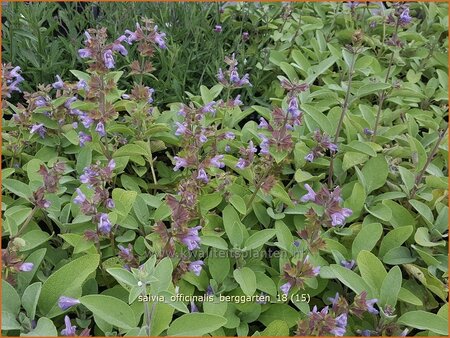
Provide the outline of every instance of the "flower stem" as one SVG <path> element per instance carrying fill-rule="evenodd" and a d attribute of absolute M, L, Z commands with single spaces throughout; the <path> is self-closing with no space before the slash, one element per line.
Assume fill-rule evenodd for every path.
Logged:
<path fill-rule="evenodd" d="M 432 150 L 429 154 L 426 162 L 424 166 L 417 176 L 416 175 L 415 184 L 410 194 L 410 199 L 414 198 L 415 194 L 417 193 L 418 187 L 418 186 L 421 182 L 426 170 L 437 152 L 440 144 L 446 133 L 448 129 L 448 124 L 440 133 L 439 137 L 435 145 Z"/>
<path fill-rule="evenodd" d="M 376 118 L 373 133 L 371 137 L 371 141 L 373 141 L 376 136 L 378 128 L 380 118 L 381 118 L 382 107 L 385 99 L 386 99 L 386 90 L 383 90 L 379 92 L 379 100 Z M 392 69 L 394 56 L 395 52 L 392 52 L 389 62 L 384 82 L 387 83 L 388 80 Z M 393 36 L 396 36 L 398 32 L 400 21 L 398 18 L 397 21 L 395 29 Z"/>
<path fill-rule="evenodd" d="M 356 62 L 357 56 L 357 51 L 352 49 L 352 57 L 351 62 L 349 68 L 347 89 L 343 105 L 341 114 L 336 131 L 334 138 L 334 142 L 336 145 L 340 134 L 345 116 L 349 106 L 351 86 L 353 77 L 354 67 Z M 333 183 L 334 157 L 336 153 L 332 152 L 330 158 L 330 163 L 328 177 L 328 184 L 331 189 Z"/>
<path fill-rule="evenodd" d="M 38 209 L 38 208 L 36 205 L 32 210 L 28 217 L 26 219 L 24 223 L 17 233 L 15 235 L 11 237 L 11 241 L 23 233 L 23 232 L 27 227 L 34 215 Z"/>

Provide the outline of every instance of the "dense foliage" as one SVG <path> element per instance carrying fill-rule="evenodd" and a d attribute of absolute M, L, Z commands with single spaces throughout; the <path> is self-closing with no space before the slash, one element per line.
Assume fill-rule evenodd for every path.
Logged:
<path fill-rule="evenodd" d="M 2 87 L 2 334 L 11 336 L 136 335 L 259 335 L 346 336 L 448 335 L 448 147 L 446 142 L 448 125 L 448 6 L 444 3 L 351 3 L 179 4 L 113 3 L 11 3 L 4 8 Z"/>

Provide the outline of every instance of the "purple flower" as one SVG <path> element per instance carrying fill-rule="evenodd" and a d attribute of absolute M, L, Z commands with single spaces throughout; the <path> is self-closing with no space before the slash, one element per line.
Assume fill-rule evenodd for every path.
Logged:
<path fill-rule="evenodd" d="M 195 226 L 197 227 L 189 228 L 188 233 L 183 236 L 181 240 L 188 248 L 188 250 L 192 251 L 192 250 L 200 248 L 200 244 L 199 246 L 201 240 L 199 236 L 198 235 L 198 231 L 203 227 L 199 226 Z"/>
<path fill-rule="evenodd" d="M 176 122 L 177 130 L 176 129 L 175 134 L 176 136 L 185 135 L 187 131 L 187 125 L 186 123 L 182 123 Z"/>
<path fill-rule="evenodd" d="M 374 132 L 368 128 L 364 128 L 364 134 L 370 136 L 374 134 Z"/>
<path fill-rule="evenodd" d="M 216 103 L 216 101 L 212 101 L 206 104 L 206 105 L 202 107 L 201 111 L 204 113 L 210 113 L 214 115 L 216 113 L 216 109 L 213 107 Z"/>
<path fill-rule="evenodd" d="M 343 336 L 345 334 L 346 330 L 345 328 L 337 327 L 336 327 L 329 331 L 330 333 L 335 335 L 336 336 Z"/>
<path fill-rule="evenodd" d="M 195 301 L 191 301 L 190 304 L 190 310 L 191 308 L 190 312 L 192 313 L 197 312 L 199 312 L 198 308 L 197 307 L 194 302 Z"/>
<path fill-rule="evenodd" d="M 337 145 L 333 143 L 330 142 L 328 143 L 327 144 L 328 149 L 332 152 L 336 152 L 338 149 Z"/>
<path fill-rule="evenodd" d="M 204 265 L 204 262 L 200 260 L 192 262 L 189 265 L 189 271 L 193 272 L 196 276 L 199 276 L 202 270 L 202 265 Z"/>
<path fill-rule="evenodd" d="M 59 75 L 56 75 L 56 77 L 57 81 L 52 84 L 53 88 L 56 89 L 62 89 L 64 87 L 64 83 Z"/>
<path fill-rule="evenodd" d="M 79 188 L 76 189 L 77 197 L 74 198 L 73 202 L 80 205 L 84 202 L 86 201 L 86 197 L 83 193 Z"/>
<path fill-rule="evenodd" d="M 286 282 L 288 283 L 283 284 L 280 288 L 281 291 L 286 295 L 288 294 L 290 289 L 292 286 L 290 282 Z"/>
<path fill-rule="evenodd" d="M 35 103 L 37 107 L 42 107 L 47 105 L 47 101 L 41 96 L 36 99 Z"/>
<path fill-rule="evenodd" d="M 129 45 L 133 44 L 131 43 L 137 40 L 137 36 L 136 32 L 133 32 L 129 30 L 125 30 L 125 34 L 128 34 L 128 36 L 126 40 L 125 40 Z M 136 25 L 138 26 L 138 22 Z"/>
<path fill-rule="evenodd" d="M 226 145 L 225 148 L 225 152 L 227 152 L 227 153 L 231 151 L 231 147 L 228 145 Z"/>
<path fill-rule="evenodd" d="M 83 113 L 79 114 L 79 119 L 85 128 L 89 128 L 94 121 L 94 120 L 87 115 L 88 114 L 81 112 Z"/>
<path fill-rule="evenodd" d="M 10 72 L 10 76 L 16 78 L 20 79 L 20 81 L 23 81 L 23 79 L 21 75 L 20 76 L 21 68 L 20 66 L 17 66 L 13 68 Z"/>
<path fill-rule="evenodd" d="M 375 314 L 375 315 L 379 313 L 373 306 L 378 300 L 379 299 L 372 299 L 370 300 L 366 300 L 367 311 L 370 313 Z"/>
<path fill-rule="evenodd" d="M 262 139 L 262 142 L 260 144 L 260 153 L 264 155 L 268 155 L 269 153 L 269 146 L 270 148 L 269 138 L 262 134 L 257 135 Z"/>
<path fill-rule="evenodd" d="M 342 266 L 346 268 L 352 270 L 356 263 L 354 260 L 349 261 L 343 260 L 340 262 L 341 266 Z"/>
<path fill-rule="evenodd" d="M 316 266 L 318 267 L 314 267 L 312 270 L 312 275 L 314 276 L 318 276 L 320 272 L 320 266 Z"/>
<path fill-rule="evenodd" d="M 224 134 L 225 139 L 232 140 L 235 138 L 235 134 L 233 132 L 229 131 Z"/>
<path fill-rule="evenodd" d="M 123 247 L 122 245 L 118 245 L 118 247 L 122 255 L 127 256 L 129 256 L 131 253 L 130 249 L 128 248 Z"/>
<path fill-rule="evenodd" d="M 239 75 L 236 69 L 233 69 L 230 74 L 230 81 L 233 83 L 237 83 L 241 80 L 240 79 Z"/>
<path fill-rule="evenodd" d="M 123 35 L 119 37 L 113 44 L 112 50 L 120 53 L 121 55 L 126 56 L 128 53 L 127 49 L 121 44 L 121 43 L 127 39 L 128 38 L 124 35 Z"/>
<path fill-rule="evenodd" d="M 79 133 L 79 137 L 80 147 L 82 147 L 84 146 L 86 142 L 90 142 L 92 141 L 92 137 L 90 135 L 83 133 L 85 132 L 80 131 Z"/>
<path fill-rule="evenodd" d="M 206 292 L 207 295 L 209 296 L 214 295 L 214 291 L 211 285 L 208 285 Z"/>
<path fill-rule="evenodd" d="M 315 157 L 313 152 L 311 152 L 307 154 L 304 158 L 305 160 L 309 162 L 313 162 L 313 161 Z"/>
<path fill-rule="evenodd" d="M 236 168 L 243 169 L 245 169 L 247 167 L 247 163 L 243 158 L 239 158 L 239 159 L 236 165 Z"/>
<path fill-rule="evenodd" d="M 225 82 L 225 77 L 223 72 L 221 68 L 219 68 L 217 76 L 218 81 L 222 83 Z"/>
<path fill-rule="evenodd" d="M 300 111 L 298 107 L 298 101 L 296 97 L 294 96 L 292 96 L 289 102 L 288 113 L 292 115 L 292 117 L 296 118 L 300 116 Z"/>
<path fill-rule="evenodd" d="M 218 168 L 223 168 L 225 165 L 224 161 L 223 163 L 222 161 L 224 157 L 224 155 L 216 155 L 210 160 L 210 164 Z"/>
<path fill-rule="evenodd" d="M 106 213 L 101 213 L 99 220 L 98 229 L 101 233 L 105 234 L 109 234 L 112 226 L 108 216 Z"/>
<path fill-rule="evenodd" d="M 249 144 L 247 149 L 249 153 L 255 153 L 257 152 L 257 148 L 254 145 L 253 141 L 251 140 L 250 139 Z"/>
<path fill-rule="evenodd" d="M 73 122 L 72 125 L 73 129 L 77 129 L 78 127 L 78 122 Z"/>
<path fill-rule="evenodd" d="M 164 39 L 166 35 L 164 32 L 158 33 L 157 30 L 158 26 L 155 25 L 154 29 L 155 31 L 155 42 L 158 44 L 159 48 L 164 49 L 166 48 L 165 40 Z"/>
<path fill-rule="evenodd" d="M 103 60 L 106 68 L 111 69 L 115 67 L 115 62 L 113 56 L 112 50 L 109 50 L 109 49 L 105 51 L 103 55 Z"/>
<path fill-rule="evenodd" d="M 25 262 L 20 265 L 19 270 L 23 272 L 28 272 L 32 270 L 34 266 L 34 264 L 29 262 Z"/>
<path fill-rule="evenodd" d="M 64 328 L 61 332 L 61 335 L 66 336 L 75 336 L 76 334 L 76 326 L 72 326 L 71 323 L 70 318 L 66 315 L 64 319 L 65 325 L 65 330 Z"/>
<path fill-rule="evenodd" d="M 78 81 L 77 85 L 77 89 L 79 90 L 84 89 L 82 90 L 87 90 L 88 88 L 87 82 L 83 80 L 79 80 L 81 81 Z"/>
<path fill-rule="evenodd" d="M 332 226 L 343 225 L 345 221 L 345 218 L 350 216 L 351 214 L 352 216 L 352 212 L 350 209 L 346 208 L 342 208 L 340 211 L 332 213 L 331 216 L 332 222 Z"/>
<path fill-rule="evenodd" d="M 301 201 L 304 202 L 310 201 L 314 201 L 316 197 L 316 194 L 309 184 L 305 184 L 304 186 L 305 188 L 308 192 L 307 194 L 301 197 Z"/>
<path fill-rule="evenodd" d="M 246 73 L 241 79 L 238 83 L 237 85 L 240 87 L 242 87 L 246 85 L 252 86 L 252 85 L 249 81 L 249 74 Z"/>
<path fill-rule="evenodd" d="M 109 209 L 113 209 L 115 208 L 115 204 L 113 200 L 114 199 L 108 198 L 106 201 L 106 207 Z"/>
<path fill-rule="evenodd" d="M 31 134 L 38 133 L 42 139 L 43 138 L 45 137 L 46 130 L 43 124 L 36 124 L 31 126 L 30 131 Z"/>
<path fill-rule="evenodd" d="M 232 105 L 234 106 L 238 106 L 243 105 L 243 103 L 240 99 L 241 95 L 237 95 L 235 99 L 233 100 Z"/>
<path fill-rule="evenodd" d="M 202 168 L 200 168 L 198 172 L 197 179 L 203 181 L 204 183 L 208 183 L 209 181 L 208 177 L 205 170 Z"/>
<path fill-rule="evenodd" d="M 64 296 L 61 296 L 58 301 L 58 305 L 60 309 L 64 311 L 68 309 L 73 306 L 75 306 L 81 302 L 77 299 L 72 298 Z"/>
<path fill-rule="evenodd" d="M 347 320 L 348 318 L 347 313 L 344 313 L 336 317 L 336 325 L 342 328 L 345 328 L 347 325 Z"/>
<path fill-rule="evenodd" d="M 70 98 L 65 102 L 64 106 L 68 109 L 70 109 L 71 104 L 76 101 L 77 101 L 77 97 L 75 96 L 71 98 Z"/>
<path fill-rule="evenodd" d="M 409 7 L 405 8 L 401 14 L 400 13 L 399 20 L 401 25 L 406 25 L 410 23 L 412 19 L 410 15 L 409 14 Z"/>
<path fill-rule="evenodd" d="M 218 33 L 221 33 L 222 31 L 222 26 L 220 25 L 215 25 L 214 31 Z"/>
<path fill-rule="evenodd" d="M 174 171 L 178 171 L 181 167 L 186 167 L 187 165 L 188 164 L 186 159 L 185 158 L 177 157 L 179 156 L 174 156 L 175 164 Z"/>
<path fill-rule="evenodd" d="M 92 56 L 92 50 L 88 48 L 83 48 L 85 49 L 79 49 L 78 51 L 78 55 L 82 58 L 88 58 Z"/>
<path fill-rule="evenodd" d="M 258 128 L 263 129 L 267 129 L 269 128 L 269 124 L 268 123 L 263 117 L 260 117 L 260 124 L 259 122 Z"/>
<path fill-rule="evenodd" d="M 114 170 L 114 169 L 116 165 L 115 160 L 113 159 L 111 159 L 108 163 L 106 168 L 110 171 Z"/>
<path fill-rule="evenodd" d="M 102 137 L 106 136 L 106 133 L 105 128 L 103 122 L 98 122 L 97 127 L 96 125 L 95 131 Z"/>
<path fill-rule="evenodd" d="M 203 129 L 199 135 L 199 140 L 202 144 L 203 143 L 207 142 L 207 138 L 204 134 L 204 130 Z"/>
<path fill-rule="evenodd" d="M 336 294 L 334 298 L 330 297 L 327 299 L 333 304 L 331 305 L 335 306 L 339 300 L 339 294 L 337 291 Z"/>

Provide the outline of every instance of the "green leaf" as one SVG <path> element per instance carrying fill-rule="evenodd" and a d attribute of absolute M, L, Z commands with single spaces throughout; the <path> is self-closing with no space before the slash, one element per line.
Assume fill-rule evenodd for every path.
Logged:
<path fill-rule="evenodd" d="M 240 286 L 242 290 L 246 295 L 250 296 L 254 294 L 256 290 L 257 286 L 256 285 L 256 278 L 255 273 L 251 269 L 247 267 L 245 267 L 234 270 L 233 275 L 235 279 Z"/>
<path fill-rule="evenodd" d="M 419 213 L 429 226 L 433 226 L 434 221 L 434 217 L 432 212 L 430 208 L 425 204 L 417 200 L 413 199 L 412 198 L 409 202 Z"/>
<path fill-rule="evenodd" d="M 137 194 L 137 192 L 133 191 L 129 191 L 119 188 L 115 188 L 112 192 L 112 197 L 114 201 L 115 205 L 115 211 L 121 215 L 123 217 L 129 216 L 128 215 L 132 208 L 136 198 Z"/>
<path fill-rule="evenodd" d="M 214 280 L 218 283 L 222 283 L 229 273 L 230 269 L 230 258 L 226 257 L 226 253 L 221 253 L 215 250 L 208 258 L 208 268 L 211 275 Z"/>
<path fill-rule="evenodd" d="M 13 314 L 9 312 L 2 310 L 1 321 L 1 327 L 2 331 L 15 330 L 20 330 L 23 328 L 20 324 L 16 319 L 16 315 Z"/>
<path fill-rule="evenodd" d="M 276 233 L 277 232 L 273 229 L 265 229 L 255 233 L 248 238 L 245 243 L 244 246 L 247 250 L 250 250 L 255 249 L 263 245 L 273 237 Z"/>
<path fill-rule="evenodd" d="M 242 197 L 241 197 L 238 195 L 232 195 L 229 200 L 230 202 L 240 214 L 245 215 L 246 215 L 247 211 L 246 204 Z"/>
<path fill-rule="evenodd" d="M 289 328 L 286 322 L 281 320 L 275 320 L 268 325 L 265 330 L 261 332 L 262 337 L 263 336 L 289 336 Z"/>
<path fill-rule="evenodd" d="M 409 290 L 402 287 L 399 292 L 398 295 L 398 299 L 404 302 L 414 305 L 418 306 L 422 306 L 423 304 L 423 302 Z"/>
<path fill-rule="evenodd" d="M 271 304 L 268 310 L 263 312 L 258 319 L 262 323 L 267 326 L 271 323 L 276 320 L 280 320 L 286 323 L 288 326 L 290 328 L 296 325 L 298 320 L 300 319 L 300 312 L 299 312 L 290 306 L 286 304 Z"/>
<path fill-rule="evenodd" d="M 201 336 L 212 332 L 220 328 L 225 325 L 227 321 L 224 317 L 216 315 L 203 313 L 188 313 L 190 314 L 185 314 L 178 318 L 174 320 L 167 331 L 167 335 L 172 336 Z"/>
<path fill-rule="evenodd" d="M 422 227 L 418 228 L 415 234 L 414 239 L 416 242 L 418 244 L 425 247 L 443 246 L 445 247 L 447 242 L 443 240 L 437 242 L 431 241 L 429 230 L 429 229 L 425 227 Z"/>
<path fill-rule="evenodd" d="M 13 179 L 4 179 L 3 181 L 2 179 L 2 184 L 5 189 L 20 197 L 22 197 L 28 200 L 32 196 L 32 192 L 29 186 L 26 184 L 20 181 Z"/>
<path fill-rule="evenodd" d="M 409 225 L 410 226 L 403 226 L 392 230 L 382 239 L 379 252 L 379 257 L 383 257 L 390 249 L 401 246 L 410 236 L 413 230 L 413 226 Z"/>
<path fill-rule="evenodd" d="M 402 283 L 402 274 L 401 270 L 398 266 L 394 266 L 388 273 L 384 279 L 380 291 L 380 297 L 379 304 L 384 308 L 387 304 L 395 308 L 397 302 L 398 294 L 400 290 Z"/>
<path fill-rule="evenodd" d="M 129 286 L 137 286 L 138 281 L 132 273 L 125 269 L 121 268 L 110 268 L 105 270 L 114 277 L 119 283 L 123 283 Z"/>
<path fill-rule="evenodd" d="M 374 293 L 375 297 L 378 297 L 383 281 L 386 277 L 387 273 L 381 261 L 374 255 L 370 251 L 362 250 L 358 255 L 357 259 L 357 263 L 362 277 L 365 282 L 371 287 Z"/>
<path fill-rule="evenodd" d="M 334 274 L 336 278 L 340 280 L 343 284 L 347 286 L 359 295 L 362 291 L 367 291 L 370 297 L 371 293 L 369 287 L 366 283 L 358 274 L 351 270 L 336 264 L 332 264 L 330 267 Z"/>
<path fill-rule="evenodd" d="M 50 318 L 54 317 L 64 312 L 58 308 L 57 302 L 60 296 L 79 297 L 81 294 L 81 286 L 88 276 L 97 269 L 99 262 L 99 255 L 95 254 L 96 255 L 86 255 L 78 258 L 70 262 L 51 274 L 49 278 L 44 282 L 38 303 L 38 307 L 43 314 Z"/>
<path fill-rule="evenodd" d="M 235 247 L 239 247 L 242 243 L 244 238 L 243 227 L 241 223 L 238 215 L 236 211 L 233 206 L 227 205 L 222 212 L 225 231 L 231 243 Z"/>
<path fill-rule="evenodd" d="M 201 239 L 201 244 L 224 250 L 228 250 L 228 245 L 226 241 L 220 237 L 216 236 L 202 236 Z"/>
<path fill-rule="evenodd" d="M 329 135 L 333 135 L 335 132 L 334 128 L 329 120 L 325 114 L 321 113 L 318 109 L 311 105 L 303 104 L 302 108 L 306 114 L 305 118 L 311 122 L 307 125 L 311 132 L 317 129 L 321 129 Z"/>
<path fill-rule="evenodd" d="M 369 224 L 363 225 L 360 231 L 355 238 L 352 245 L 352 258 L 356 258 L 360 252 L 360 251 L 365 250 L 370 251 L 374 248 L 378 241 L 381 237 L 383 230 L 383 226 L 379 223 Z"/>
<path fill-rule="evenodd" d="M 414 166 L 416 172 L 417 172 L 421 171 L 424 167 L 427 160 L 427 155 L 425 150 L 423 146 L 418 139 L 417 139 L 411 135 L 408 135 L 408 138 L 411 149 L 413 158 L 417 158 L 417 161 L 412 162 L 416 162 Z"/>
<path fill-rule="evenodd" d="M 120 299 L 111 296 L 101 295 L 88 295 L 80 298 L 80 302 L 96 316 L 105 321 L 119 328 L 126 329 L 131 329 L 137 325 L 137 321 L 134 313 L 131 307 Z"/>
<path fill-rule="evenodd" d="M 358 90 L 357 95 L 359 97 L 363 97 L 367 95 L 371 94 L 384 90 L 388 89 L 392 86 L 391 85 L 386 83 L 372 83 L 361 86 Z"/>
<path fill-rule="evenodd" d="M 36 327 L 28 333 L 26 334 L 21 334 L 21 336 L 35 336 L 39 337 L 48 336 L 58 336 L 58 333 L 56 328 L 54 324 L 50 319 L 45 317 L 41 317 L 37 322 Z"/>
<path fill-rule="evenodd" d="M 286 190 L 280 183 L 276 183 L 272 188 L 270 192 L 270 194 L 281 201 L 287 205 L 291 207 L 295 207 L 294 206 L 292 202 L 291 199 L 286 191 Z"/>
<path fill-rule="evenodd" d="M 411 311 L 404 314 L 398 319 L 397 323 L 401 324 L 422 330 L 429 330 L 436 333 L 441 335 L 448 336 L 448 321 L 445 319 L 435 314 L 425 311 L 419 310 L 417 311 Z"/>
<path fill-rule="evenodd" d="M 22 305 L 25 310 L 26 310 L 28 317 L 28 318 L 33 319 L 35 318 L 37 303 L 41 292 L 42 284 L 41 282 L 37 282 L 28 286 L 25 290 L 22 296 Z"/>
<path fill-rule="evenodd" d="M 343 150 L 350 149 L 354 151 L 368 155 L 372 157 L 378 156 L 377 155 L 377 154 L 370 145 L 364 142 L 358 141 L 351 141 L 349 144 L 341 146 Z"/>
<path fill-rule="evenodd" d="M 365 164 L 362 170 L 362 174 L 364 177 L 366 194 L 369 195 L 372 191 L 381 187 L 385 184 L 388 174 L 388 165 L 384 156 L 380 155 L 371 159 Z M 364 182 L 360 182 L 363 184 L 364 186 Z"/>
<path fill-rule="evenodd" d="M 11 313 L 11 314 L 16 315 L 19 313 L 21 304 L 20 298 L 17 292 L 9 283 L 4 280 L 2 280 L 2 311 L 5 311 Z"/>

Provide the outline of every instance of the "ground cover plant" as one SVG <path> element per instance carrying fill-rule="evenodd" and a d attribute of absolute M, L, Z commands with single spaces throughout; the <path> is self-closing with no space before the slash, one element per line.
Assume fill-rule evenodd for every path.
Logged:
<path fill-rule="evenodd" d="M 448 39 L 447 3 L 334 3 L 132 4 L 129 18 L 121 18 L 125 4 L 36 3 L 8 4 L 3 18 L 2 102 L 2 334 L 8 336 L 114 336 L 204 335 L 221 336 L 369 336 L 448 335 Z"/>

